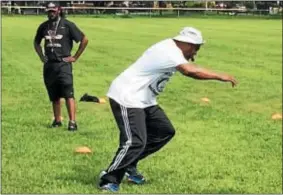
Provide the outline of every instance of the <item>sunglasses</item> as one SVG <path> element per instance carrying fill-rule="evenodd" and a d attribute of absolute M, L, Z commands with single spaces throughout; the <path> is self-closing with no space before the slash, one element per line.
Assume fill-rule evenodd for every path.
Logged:
<path fill-rule="evenodd" d="M 200 48 L 201 46 L 201 45 L 194 45 L 197 52 Z"/>
<path fill-rule="evenodd" d="M 201 45 L 199 44 L 194 44 L 188 43 L 189 46 L 193 45 L 194 46 L 196 51 L 198 51 L 200 49 Z"/>

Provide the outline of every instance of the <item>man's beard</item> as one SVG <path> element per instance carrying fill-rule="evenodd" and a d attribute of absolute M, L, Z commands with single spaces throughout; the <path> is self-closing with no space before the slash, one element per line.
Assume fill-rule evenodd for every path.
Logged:
<path fill-rule="evenodd" d="M 48 16 L 48 20 L 51 21 L 57 21 L 59 17 L 58 14 L 57 16 L 53 17 L 55 18 L 51 17 Z"/>
<path fill-rule="evenodd" d="M 188 56 L 185 56 L 185 57 L 189 62 L 191 60 L 193 63 L 195 60 L 194 56 L 190 56 L 192 55 Z"/>

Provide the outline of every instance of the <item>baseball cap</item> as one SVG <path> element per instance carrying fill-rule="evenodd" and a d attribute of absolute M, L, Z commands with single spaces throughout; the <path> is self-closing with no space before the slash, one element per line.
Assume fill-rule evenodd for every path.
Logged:
<path fill-rule="evenodd" d="M 202 35 L 200 31 L 192 27 L 185 27 L 178 33 L 180 34 L 176 36 L 172 39 L 182 42 L 184 42 L 199 45 L 203 44 L 206 42 L 203 39 Z"/>
<path fill-rule="evenodd" d="M 49 2 L 46 6 L 46 10 L 47 12 L 50 11 L 57 11 L 60 6 L 57 2 Z"/>

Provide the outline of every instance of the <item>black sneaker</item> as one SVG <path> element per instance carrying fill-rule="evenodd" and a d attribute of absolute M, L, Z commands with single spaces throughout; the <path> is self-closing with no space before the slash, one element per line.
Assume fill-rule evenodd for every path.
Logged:
<path fill-rule="evenodd" d="M 55 119 L 50 126 L 50 128 L 54 128 L 61 127 L 62 126 L 62 122 L 61 121 L 57 122 Z"/>
<path fill-rule="evenodd" d="M 69 121 L 68 128 L 69 131 L 76 131 L 77 129 L 77 125 L 75 121 Z"/>
<path fill-rule="evenodd" d="M 119 185 L 114 183 L 107 183 L 101 179 L 106 173 L 107 175 L 107 172 L 106 171 L 102 171 L 99 175 L 99 181 L 98 188 L 101 190 L 109 192 L 118 192 L 119 190 Z"/>

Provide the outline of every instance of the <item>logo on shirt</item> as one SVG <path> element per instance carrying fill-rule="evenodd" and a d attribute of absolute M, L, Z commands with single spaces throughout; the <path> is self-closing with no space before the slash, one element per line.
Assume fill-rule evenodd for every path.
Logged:
<path fill-rule="evenodd" d="M 61 40 L 63 37 L 64 36 L 60 34 L 56 35 L 56 31 L 52 30 L 48 30 L 47 33 L 49 34 L 45 36 L 45 40 L 49 42 L 46 46 L 49 47 L 61 47 L 63 46 L 59 43 L 56 43 L 57 40 Z"/>
<path fill-rule="evenodd" d="M 172 72 L 168 72 L 166 73 L 165 73 L 161 76 L 154 82 L 149 86 L 149 88 L 155 95 L 159 95 L 159 93 L 163 92 L 167 82 L 168 82 L 170 78 L 173 74 Z"/>

